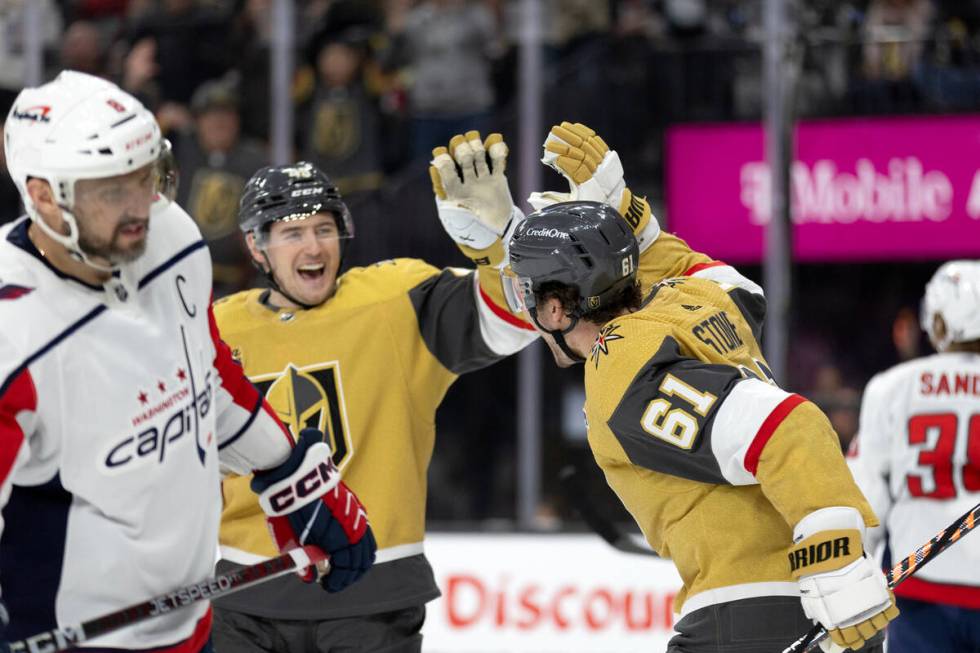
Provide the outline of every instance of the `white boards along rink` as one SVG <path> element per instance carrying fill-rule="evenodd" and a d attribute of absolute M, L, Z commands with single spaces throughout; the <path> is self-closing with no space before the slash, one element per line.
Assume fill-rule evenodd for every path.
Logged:
<path fill-rule="evenodd" d="M 428 604 L 423 649 L 426 653 L 634 653 L 664 650 L 673 632 L 673 601 L 682 583 L 671 562 L 648 556 L 624 553 L 613 548 L 595 535 L 531 534 L 428 533 L 425 543 L 425 551 L 433 566 L 443 597 Z"/>

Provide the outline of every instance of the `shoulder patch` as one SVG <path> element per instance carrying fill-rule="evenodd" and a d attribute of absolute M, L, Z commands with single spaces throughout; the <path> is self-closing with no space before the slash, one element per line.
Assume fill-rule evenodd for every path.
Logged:
<path fill-rule="evenodd" d="M 615 332 L 621 327 L 618 324 L 612 323 L 603 327 L 596 338 L 590 356 L 590 360 L 594 362 L 596 370 L 600 361 L 601 355 L 608 355 L 609 351 L 609 344 L 614 341 L 626 339 L 624 335 Z"/>

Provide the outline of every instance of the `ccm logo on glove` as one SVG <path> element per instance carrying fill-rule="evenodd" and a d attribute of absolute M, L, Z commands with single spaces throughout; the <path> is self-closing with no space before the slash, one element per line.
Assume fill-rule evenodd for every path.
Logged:
<path fill-rule="evenodd" d="M 314 501 L 334 488 L 340 480 L 340 475 L 330 456 L 330 449 L 327 444 L 320 442 L 308 447 L 302 462 L 293 474 L 282 480 L 269 486 L 259 497 L 260 506 L 268 516 L 281 516 Z"/>

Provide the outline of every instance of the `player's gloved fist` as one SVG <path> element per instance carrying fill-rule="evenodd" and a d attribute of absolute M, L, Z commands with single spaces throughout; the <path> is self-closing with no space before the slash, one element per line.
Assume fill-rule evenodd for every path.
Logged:
<path fill-rule="evenodd" d="M 478 131 L 470 131 L 463 135 L 454 136 L 447 147 L 435 147 L 429 171 L 433 186 L 439 218 L 447 232 L 465 254 L 479 265 L 491 265 L 499 267 L 505 264 L 504 237 L 524 216 L 513 203 L 505 172 L 508 147 L 499 133 L 490 134 L 483 142 Z"/>
<path fill-rule="evenodd" d="M 799 584 L 803 609 L 807 616 L 826 628 L 833 643 L 846 649 L 860 649 L 867 640 L 886 627 L 888 622 L 898 615 L 894 597 L 881 570 L 873 560 L 864 555 L 863 538 L 865 527 L 863 519 L 856 509 L 848 507 L 829 507 L 808 514 L 794 528 L 794 543 L 788 556 L 792 574 Z"/>
<path fill-rule="evenodd" d="M 308 544 L 317 545 L 329 555 L 330 572 L 318 580 L 328 592 L 340 591 L 363 575 L 375 560 L 376 543 L 364 509 L 357 498 L 340 479 L 340 473 L 332 462 L 330 447 L 323 441 L 322 433 L 315 429 L 303 429 L 296 445 L 285 462 L 270 470 L 256 472 L 250 486 L 259 497 L 259 502 L 266 514 L 271 533 L 281 552 Z M 302 576 L 308 583 L 317 576 L 311 568 Z"/>
<path fill-rule="evenodd" d="M 641 252 L 659 236 L 659 225 L 652 215 L 649 204 L 645 198 L 635 196 L 625 185 L 623 169 L 617 153 L 613 150 L 590 128 L 580 123 L 565 122 L 552 127 L 544 143 L 544 154 L 542 162 L 560 173 L 569 183 L 569 193 L 548 191 L 532 193 L 528 201 L 537 211 L 558 202 L 583 200 L 603 202 L 617 209 L 630 225 L 639 242 Z"/>

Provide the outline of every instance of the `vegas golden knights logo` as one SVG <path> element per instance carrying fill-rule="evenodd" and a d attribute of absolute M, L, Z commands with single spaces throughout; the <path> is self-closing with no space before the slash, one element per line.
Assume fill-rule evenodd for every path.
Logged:
<path fill-rule="evenodd" d="M 245 181 L 242 177 L 225 171 L 202 168 L 193 176 L 187 211 L 193 216 L 206 240 L 211 241 L 238 232 L 238 223 L 237 219 L 239 200 Z"/>
<path fill-rule="evenodd" d="M 281 373 L 253 378 L 253 383 L 265 396 L 270 405 L 296 437 L 303 428 L 315 428 L 326 434 L 327 441 L 333 452 L 333 459 L 338 468 L 343 468 L 353 452 L 347 420 L 340 375 L 339 365 L 335 362 L 297 368 L 291 364 Z"/>
<path fill-rule="evenodd" d="M 337 160 L 345 159 L 353 154 L 361 142 L 361 131 L 360 118 L 357 104 L 351 101 L 333 101 L 320 103 L 316 108 L 313 140 L 314 146 L 319 154 L 325 158 Z"/>

